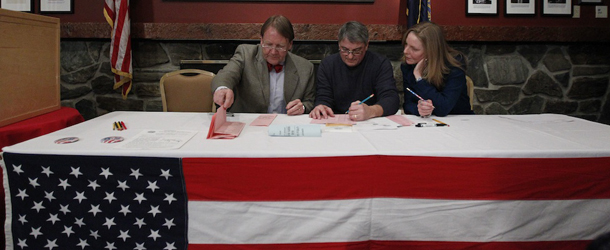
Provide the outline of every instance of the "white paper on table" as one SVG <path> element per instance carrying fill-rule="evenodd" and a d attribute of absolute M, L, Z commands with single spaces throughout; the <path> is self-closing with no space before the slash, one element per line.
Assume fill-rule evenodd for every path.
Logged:
<path fill-rule="evenodd" d="M 359 122 L 355 125 L 356 130 L 360 131 L 377 130 L 394 130 L 401 126 L 397 123 L 388 119 L 385 117 L 378 117 L 376 118 L 370 119 L 365 121 Z"/>
<path fill-rule="evenodd" d="M 181 130 L 145 130 L 137 134 L 135 137 L 134 137 L 117 146 L 116 148 L 133 149 L 178 149 L 191 139 L 199 131 Z"/>
<path fill-rule="evenodd" d="M 304 124 L 300 125 L 270 125 L 268 130 L 269 136 L 290 137 L 321 137 L 321 126 L 313 124 Z"/>
<path fill-rule="evenodd" d="M 353 125 L 339 124 L 334 124 L 330 123 L 323 126 L 323 131 L 326 132 L 354 132 Z"/>

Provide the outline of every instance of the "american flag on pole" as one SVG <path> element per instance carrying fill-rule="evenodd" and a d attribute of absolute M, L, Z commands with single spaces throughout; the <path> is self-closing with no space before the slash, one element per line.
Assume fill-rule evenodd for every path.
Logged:
<path fill-rule="evenodd" d="M 407 17 L 407 27 L 409 28 L 421 22 L 431 21 L 431 0 L 407 0 L 407 9 L 406 13 Z"/>
<path fill-rule="evenodd" d="M 112 28 L 110 54 L 110 60 L 112 71 L 115 75 L 115 79 L 114 90 L 122 86 L 122 93 L 123 99 L 126 99 L 129 92 L 130 92 L 132 83 L 132 64 L 131 59 L 132 57 L 130 31 L 130 27 L 129 0 L 105 0 L 104 15 L 107 21 Z"/>

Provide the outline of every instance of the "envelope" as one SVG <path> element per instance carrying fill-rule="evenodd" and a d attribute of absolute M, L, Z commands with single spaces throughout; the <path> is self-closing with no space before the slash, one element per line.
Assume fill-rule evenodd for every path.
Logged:
<path fill-rule="evenodd" d="M 390 115 L 392 116 L 387 116 L 388 119 L 392 121 L 397 123 L 402 126 L 409 126 L 415 123 L 413 122 L 404 116 L 398 115 Z"/>
<path fill-rule="evenodd" d="M 262 114 L 254 120 L 254 121 L 250 123 L 250 126 L 269 126 L 273 121 L 276 118 L 277 114 Z"/>
<path fill-rule="evenodd" d="M 335 116 L 333 117 L 329 117 L 325 119 L 312 119 L 311 124 L 337 124 L 354 125 L 357 123 L 351 120 L 350 119 L 348 114 L 335 114 Z"/>
<path fill-rule="evenodd" d="M 239 136 L 239 135 L 245 126 L 245 123 L 241 122 L 228 122 L 226 119 L 227 115 L 226 113 L 226 109 L 222 107 L 218 107 L 217 112 L 213 115 L 208 134 L 207 139 L 233 139 Z"/>

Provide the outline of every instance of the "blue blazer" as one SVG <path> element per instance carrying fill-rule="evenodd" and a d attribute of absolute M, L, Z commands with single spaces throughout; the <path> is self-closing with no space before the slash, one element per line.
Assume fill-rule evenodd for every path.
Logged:
<path fill-rule="evenodd" d="M 410 114 L 419 115 L 417 104 L 419 99 L 408 91 L 406 88 L 410 89 L 426 100 L 431 99 L 435 108 L 432 114 L 438 116 L 445 116 L 449 114 L 475 114 L 471 109 L 469 96 L 468 96 L 465 72 L 461 69 L 456 67 L 452 67 L 449 74 L 444 75 L 445 87 L 439 90 L 424 79 L 417 83 L 413 73 L 415 65 L 409 65 L 402 63 L 401 68 L 403 77 L 404 99 L 403 109 L 406 114 Z"/>

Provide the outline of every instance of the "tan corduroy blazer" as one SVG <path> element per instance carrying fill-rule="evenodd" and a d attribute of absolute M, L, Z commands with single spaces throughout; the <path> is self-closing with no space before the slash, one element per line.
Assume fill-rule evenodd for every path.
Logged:
<path fill-rule="evenodd" d="M 233 104 L 229 111 L 236 113 L 266 113 L 269 105 L 270 92 L 269 73 L 267 67 L 266 61 L 263 57 L 262 47 L 259 45 L 239 45 L 236 50 L 233 56 L 228 63 L 213 79 L 211 88 L 214 92 L 219 86 L 225 86 L 233 90 L 235 95 Z M 306 108 L 306 114 L 312 110 L 315 97 L 314 72 L 313 64 L 307 60 L 288 51 L 284 65 L 284 99 L 286 103 L 299 98 Z"/>

